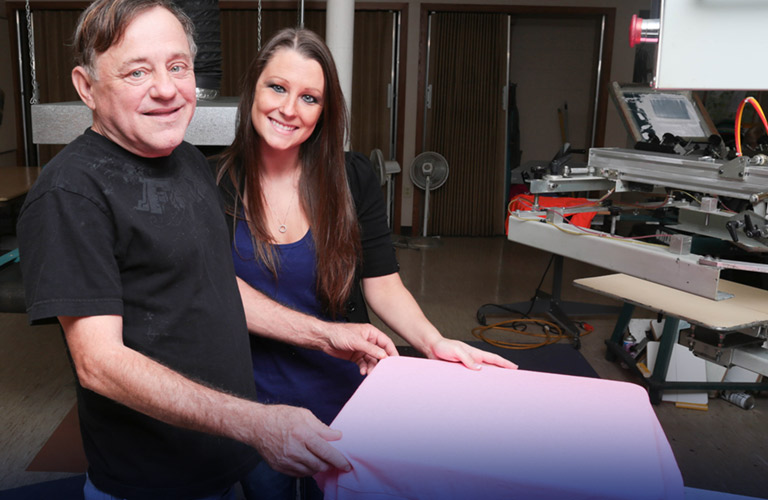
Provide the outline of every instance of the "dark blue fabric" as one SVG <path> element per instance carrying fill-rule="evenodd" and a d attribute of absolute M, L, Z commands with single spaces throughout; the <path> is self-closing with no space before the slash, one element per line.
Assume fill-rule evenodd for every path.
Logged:
<path fill-rule="evenodd" d="M 0 491 L 0 500 L 81 500 L 84 498 L 83 491 L 85 480 L 85 474 L 80 474 L 70 477 L 37 483 Z"/>
<path fill-rule="evenodd" d="M 246 222 L 240 217 L 237 226 L 233 246 L 233 252 L 236 274 L 252 286 L 279 302 L 302 312 L 318 317 L 321 313 L 321 306 L 316 296 L 315 289 L 316 276 L 315 267 L 315 248 L 313 238 L 309 230 L 299 242 L 276 246 L 280 266 L 277 278 L 255 257 L 253 243 Z"/>
<path fill-rule="evenodd" d="M 251 335 L 251 349 L 257 397 L 260 402 L 286 404 L 308 408 L 324 423 L 329 424 L 358 387 L 363 378 L 356 364 L 330 356 L 320 351 L 307 349 Z M 276 301 L 295 310 L 324 319 L 321 305 L 316 296 L 316 263 L 314 242 L 310 230 L 299 242 L 283 245 L 276 245 L 279 266 L 277 279 L 261 262 L 256 260 L 252 240 L 245 221 L 240 218 L 236 228 L 233 245 L 233 252 L 236 274 L 250 285 Z"/>

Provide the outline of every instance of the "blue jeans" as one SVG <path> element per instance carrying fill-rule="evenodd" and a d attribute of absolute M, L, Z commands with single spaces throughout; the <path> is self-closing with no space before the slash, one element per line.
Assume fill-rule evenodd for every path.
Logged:
<path fill-rule="evenodd" d="M 265 461 L 261 461 L 240 483 L 246 500 L 323 500 L 323 495 L 316 482 L 311 477 L 298 479 L 273 470 Z"/>
<path fill-rule="evenodd" d="M 84 495 L 84 500 L 121 500 L 120 497 L 115 497 L 96 488 L 91 481 L 89 476 L 86 473 L 86 480 L 83 491 Z M 234 488 L 231 487 L 222 493 L 200 498 L 196 500 L 236 500 L 236 496 Z"/>

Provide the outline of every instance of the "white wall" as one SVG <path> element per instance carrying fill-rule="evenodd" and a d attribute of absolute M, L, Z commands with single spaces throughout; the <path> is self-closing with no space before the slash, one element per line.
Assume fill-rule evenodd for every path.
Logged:
<path fill-rule="evenodd" d="M 512 28 L 510 63 L 511 63 L 510 80 L 517 85 L 517 106 L 520 124 L 521 163 L 533 160 L 547 160 L 552 158 L 562 143 L 558 110 L 562 110 L 564 125 L 568 133 L 568 140 L 574 149 L 590 148 L 595 103 L 591 88 L 597 76 L 592 68 L 598 56 L 599 34 L 592 20 L 525 18 L 515 22 Z"/>

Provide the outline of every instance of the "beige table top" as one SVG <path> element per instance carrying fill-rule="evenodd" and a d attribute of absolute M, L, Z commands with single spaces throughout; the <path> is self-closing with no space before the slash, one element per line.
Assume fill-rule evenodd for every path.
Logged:
<path fill-rule="evenodd" d="M 41 171 L 41 167 L 30 167 L 8 166 L 6 167 L 0 167 L 0 202 L 7 202 L 26 194 L 34 182 Z"/>
<path fill-rule="evenodd" d="M 716 301 L 624 274 L 610 275 L 573 280 L 575 286 L 658 312 L 676 317 L 696 325 L 700 325 L 715 330 L 730 331 L 768 323 L 768 291 L 720 279 L 719 291 L 733 294 L 732 298 Z"/>

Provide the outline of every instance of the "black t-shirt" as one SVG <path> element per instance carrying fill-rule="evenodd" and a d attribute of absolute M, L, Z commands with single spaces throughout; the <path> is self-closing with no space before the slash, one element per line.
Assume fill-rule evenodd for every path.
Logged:
<path fill-rule="evenodd" d="M 255 401 L 246 323 L 233 268 L 227 231 L 215 182 L 201 153 L 185 142 L 166 158 L 148 159 L 135 156 L 90 129 L 64 149 L 44 169 L 28 195 L 19 217 L 18 236 L 29 318 L 33 323 L 61 316 L 122 315 L 125 345 L 198 382 Z M 253 449 L 232 440 L 170 426 L 81 387 L 78 382 L 78 407 L 84 446 L 89 463 L 89 474 L 96 487 L 118 497 L 141 497 L 178 498 L 207 495 L 225 488 L 250 469 L 258 458 Z"/>

